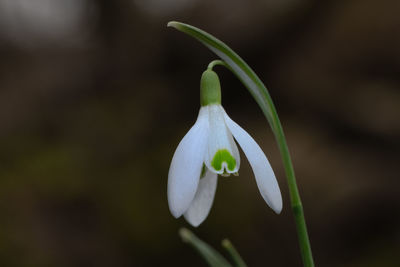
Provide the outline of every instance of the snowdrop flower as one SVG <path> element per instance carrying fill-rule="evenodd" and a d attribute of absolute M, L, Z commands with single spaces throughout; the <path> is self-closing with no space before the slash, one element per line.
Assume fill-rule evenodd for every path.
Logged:
<path fill-rule="evenodd" d="M 238 149 L 233 138 L 237 141 L 247 158 L 252 168 L 260 192 L 265 201 L 278 215 L 282 210 L 282 199 L 280 190 L 273 171 L 264 153 L 252 137 L 229 117 L 221 105 L 221 93 L 219 79 L 216 73 L 209 68 L 203 74 L 201 80 L 201 106 L 197 120 L 189 131 L 180 142 L 173 156 L 168 175 L 168 202 L 171 213 L 177 218 L 183 215 L 188 222 L 195 227 L 202 223 L 208 215 L 211 208 L 216 190 L 218 174 L 225 176 L 232 174 L 237 175 L 240 165 L 240 157 Z"/>

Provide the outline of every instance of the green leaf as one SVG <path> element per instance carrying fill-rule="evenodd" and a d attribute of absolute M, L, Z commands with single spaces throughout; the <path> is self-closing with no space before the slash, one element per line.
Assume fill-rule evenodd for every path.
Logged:
<path fill-rule="evenodd" d="M 199 252 L 208 263 L 211 267 L 232 267 L 232 265 L 220 254 L 210 246 L 203 241 L 196 237 L 192 232 L 185 228 L 180 228 L 179 233 L 183 241 L 190 244 L 191 245 Z"/>
<path fill-rule="evenodd" d="M 247 267 L 246 263 L 244 261 L 238 252 L 230 241 L 231 240 L 225 239 L 222 242 L 222 246 L 227 250 L 230 255 L 232 259 L 235 264 L 233 264 L 237 267 Z"/>

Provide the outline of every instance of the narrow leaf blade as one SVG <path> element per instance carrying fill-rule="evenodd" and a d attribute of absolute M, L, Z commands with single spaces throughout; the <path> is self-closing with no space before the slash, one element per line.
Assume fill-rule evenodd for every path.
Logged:
<path fill-rule="evenodd" d="M 244 261 L 229 239 L 224 239 L 222 242 L 222 246 L 227 250 L 230 255 L 232 259 L 235 264 L 233 264 L 237 267 L 247 267 L 246 263 Z"/>
<path fill-rule="evenodd" d="M 208 263 L 211 267 L 232 267 L 232 265 L 219 253 L 210 246 L 203 241 L 196 237 L 192 232 L 185 228 L 181 228 L 179 232 L 180 235 L 183 241 L 190 244 L 191 245 L 199 252 Z"/>

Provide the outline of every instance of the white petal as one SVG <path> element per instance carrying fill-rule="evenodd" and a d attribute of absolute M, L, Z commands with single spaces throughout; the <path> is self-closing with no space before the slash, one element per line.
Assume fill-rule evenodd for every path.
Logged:
<path fill-rule="evenodd" d="M 208 112 L 203 108 L 201 108 L 196 122 L 193 126 L 180 142 L 173 156 L 168 175 L 168 202 L 171 213 L 177 218 L 181 216 L 189 207 L 196 193 L 200 177 L 206 151 L 207 147 L 208 135 L 209 130 L 208 121 Z"/>
<path fill-rule="evenodd" d="M 234 141 L 231 133 L 227 127 L 225 123 L 224 114 L 225 113 L 221 105 L 209 105 L 205 107 L 208 108 L 209 114 L 209 120 L 210 130 L 208 144 L 208 151 L 205 158 L 205 163 L 208 169 L 209 169 L 215 173 L 221 174 L 226 173 L 237 173 L 240 165 L 240 155 L 237 146 Z M 218 158 L 220 160 L 213 161 Z"/>
<path fill-rule="evenodd" d="M 188 210 L 184 214 L 185 219 L 193 226 L 196 227 L 204 221 L 208 215 L 212 206 L 216 190 L 217 184 L 217 174 L 212 172 L 207 169 L 205 176 L 200 180 L 198 188 L 195 196 Z"/>
<path fill-rule="evenodd" d="M 228 127 L 237 141 L 241 147 L 247 158 L 253 170 L 255 176 L 256 182 L 262 196 L 266 202 L 275 212 L 279 214 L 282 209 L 282 198 L 278 183 L 276 179 L 273 171 L 269 163 L 267 158 L 261 149 L 251 136 L 243 129 L 236 123 L 225 113 L 225 120 Z"/>

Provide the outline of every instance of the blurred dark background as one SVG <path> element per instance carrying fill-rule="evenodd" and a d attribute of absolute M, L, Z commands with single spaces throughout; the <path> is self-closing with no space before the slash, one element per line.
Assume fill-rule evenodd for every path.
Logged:
<path fill-rule="evenodd" d="M 250 168 L 243 155 L 240 177 L 220 178 L 214 205 L 208 218 L 199 228 L 193 229 L 182 219 L 175 220 L 168 210 L 166 193 L 167 173 L 174 150 L 182 137 L 195 121 L 199 107 L 199 78 L 208 63 L 216 57 L 198 42 L 166 26 L 169 20 L 182 21 L 199 27 L 222 39 L 243 57 L 267 85 L 278 109 L 292 155 L 309 227 L 309 232 L 317 266 L 400 266 L 400 183 L 399 179 L 400 127 L 400 0 L 301 1 L 257 0 L 202 0 L 0 0 L 0 266 L 207 266 L 194 250 L 181 242 L 177 234 L 179 228 L 185 226 L 219 250 L 221 238 L 229 237 L 250 266 L 301 266 L 301 262 L 282 163 L 274 139 L 265 119 L 248 92 L 232 74 L 220 67 L 216 68 L 222 82 L 223 104 L 228 113 L 254 137 L 269 157 L 283 191 L 284 209 L 279 217 L 269 209 L 259 194 Z"/>

